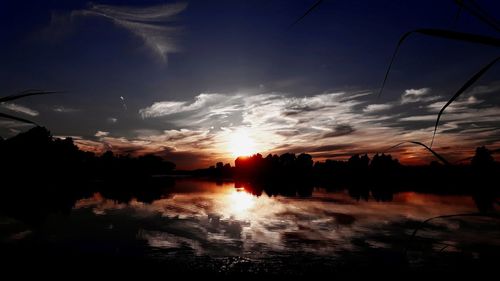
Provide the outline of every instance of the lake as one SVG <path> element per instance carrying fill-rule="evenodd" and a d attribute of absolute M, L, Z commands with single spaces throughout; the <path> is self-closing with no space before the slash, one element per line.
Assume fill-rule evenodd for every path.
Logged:
<path fill-rule="evenodd" d="M 460 216 L 434 219 L 423 225 L 419 223 L 432 217 L 457 214 L 474 214 L 478 212 L 477 199 L 467 195 L 440 195 L 411 192 L 402 192 L 376 197 L 372 192 L 358 193 L 347 190 L 329 190 L 314 187 L 306 196 L 267 195 L 265 191 L 256 193 L 249 185 L 189 179 L 177 179 L 174 184 L 147 200 L 111 196 L 105 192 L 93 192 L 71 202 L 68 210 L 48 212 L 34 222 L 4 213 L 0 218 L 1 245 L 4 250 L 3 258 L 13 254 L 12 263 L 29 258 L 31 262 L 68 259 L 89 260 L 113 259 L 139 261 L 162 266 L 166 263 L 171 270 L 228 274 L 237 273 L 274 273 L 296 275 L 312 272 L 337 272 L 359 275 L 358 268 L 395 269 L 409 271 L 427 270 L 431 271 L 448 270 L 452 267 L 473 263 L 486 268 L 496 261 L 500 252 L 500 228 L 498 217 L 476 216 Z M 498 214 L 498 203 L 492 212 Z"/>

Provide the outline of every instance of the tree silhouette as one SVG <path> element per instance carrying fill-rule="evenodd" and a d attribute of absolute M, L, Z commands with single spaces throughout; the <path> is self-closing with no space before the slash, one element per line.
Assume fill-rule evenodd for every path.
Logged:
<path fill-rule="evenodd" d="M 494 166 L 495 162 L 491 151 L 484 146 L 482 146 L 476 148 L 475 154 L 471 160 L 471 164 L 473 167 L 482 168 L 490 168 Z"/>

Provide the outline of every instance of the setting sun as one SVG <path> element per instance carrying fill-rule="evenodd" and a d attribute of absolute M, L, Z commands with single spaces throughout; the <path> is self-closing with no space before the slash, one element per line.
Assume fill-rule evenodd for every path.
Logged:
<path fill-rule="evenodd" d="M 256 149 L 254 140 L 249 136 L 247 132 L 243 130 L 239 130 L 232 133 L 229 138 L 229 142 L 228 149 L 232 155 L 232 156 L 236 157 L 241 156 L 248 156 L 252 154 L 256 153 Z"/>

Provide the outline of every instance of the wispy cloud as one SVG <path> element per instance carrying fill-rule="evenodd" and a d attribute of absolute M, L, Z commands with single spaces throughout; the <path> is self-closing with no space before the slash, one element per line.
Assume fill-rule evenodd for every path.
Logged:
<path fill-rule="evenodd" d="M 431 95 L 428 88 L 416 89 L 403 92 L 404 104 L 400 98 L 387 104 L 373 104 L 371 92 L 337 92 L 298 97 L 283 93 L 203 93 L 186 100 L 168 100 L 155 102 L 137 112 L 145 124 L 163 122 L 170 130 L 135 129 L 128 137 L 117 138 L 102 134 L 99 139 L 103 149 L 112 149 L 118 152 L 136 154 L 155 153 L 177 161 L 181 169 L 207 166 L 217 161 L 230 162 L 234 159 L 229 150 L 231 137 L 243 130 L 254 141 L 256 150 L 262 153 L 306 152 L 314 156 L 316 160 L 333 157 L 345 158 L 354 153 L 368 153 L 381 152 L 396 143 L 407 140 L 430 141 L 437 111 L 447 99 Z M 480 100 L 473 96 L 464 96 L 451 106 L 443 119 L 438 136 L 436 149 L 453 147 L 442 152 L 450 159 L 459 159 L 468 153 L 472 153 L 475 146 L 487 144 L 498 145 L 500 133 L 495 124 L 500 118 L 500 111 L 494 103 L 488 103 L 485 97 Z M 402 147 L 393 153 L 407 163 L 432 160 L 432 156 L 416 147 Z"/>
<path fill-rule="evenodd" d="M 282 93 L 271 93 L 247 95 L 243 94 L 200 94 L 191 101 L 170 101 L 156 102 L 152 106 L 139 110 L 140 115 L 145 119 L 165 117 L 168 122 L 185 127 L 184 131 L 177 132 L 174 139 L 169 131 L 147 138 L 155 143 L 168 143 L 178 150 L 193 151 L 193 145 L 198 146 L 197 151 L 205 151 L 215 157 L 228 159 L 228 141 L 235 132 L 246 130 L 251 138 L 255 141 L 258 151 L 264 152 L 295 151 L 308 152 L 314 154 L 323 153 L 325 148 L 344 148 L 359 128 L 364 128 L 364 118 L 357 118 L 358 109 L 366 104 L 369 93 L 356 94 L 341 92 L 302 97 L 291 97 Z M 378 119 L 377 115 L 366 118 Z M 284 143 L 292 144 L 283 148 Z"/>
<path fill-rule="evenodd" d="M 166 4 L 144 7 L 121 6 L 92 4 L 86 9 L 72 12 L 72 16 L 93 16 L 102 17 L 110 20 L 115 24 L 127 30 L 136 36 L 142 39 L 144 43 L 161 61 L 166 62 L 169 54 L 180 50 L 177 40 L 182 28 L 175 24 L 177 15 L 186 9 L 188 3 L 180 3 Z"/>
<path fill-rule="evenodd" d="M 480 95 L 485 94 L 496 93 L 500 92 L 500 81 L 495 81 L 485 85 L 480 85 L 473 87 L 470 91 L 466 92 L 469 95 Z"/>
<path fill-rule="evenodd" d="M 337 137 L 341 136 L 348 135 L 354 132 L 355 129 L 351 126 L 347 124 L 342 124 L 344 125 L 338 125 L 331 131 L 326 133 L 321 137 L 326 138 L 330 138 Z"/>
<path fill-rule="evenodd" d="M 429 88 L 421 88 L 419 89 L 408 89 L 402 94 L 401 99 L 401 103 L 403 104 L 421 102 L 427 102 L 436 100 L 440 98 L 439 96 L 432 96 L 430 95 L 431 89 Z"/>
<path fill-rule="evenodd" d="M 22 122 L 11 120 L 6 119 L 2 119 L 1 121 L 0 119 L 0 127 L 5 128 L 12 129 L 32 127 L 32 126 L 33 125 Z M 15 131 L 18 132 L 20 131 Z"/>
<path fill-rule="evenodd" d="M 446 112 L 450 112 L 467 111 L 471 106 L 479 104 L 483 102 L 482 100 L 478 100 L 477 98 L 473 96 L 469 96 L 468 98 L 459 100 L 454 102 L 455 103 L 450 104 L 446 110 Z M 436 113 L 440 111 L 442 107 L 446 104 L 446 101 L 437 101 L 439 102 L 435 102 L 428 105 L 427 106 L 430 112 L 434 112 Z"/>
<path fill-rule="evenodd" d="M 382 111 L 387 110 L 393 107 L 395 105 L 391 104 L 387 103 L 388 104 L 371 104 L 367 106 L 362 110 L 365 112 L 378 112 Z"/>
<path fill-rule="evenodd" d="M 143 118 L 158 117 L 179 113 L 187 112 L 201 109 L 205 107 L 213 106 L 218 104 L 228 98 L 223 95 L 217 94 L 207 94 L 203 93 L 195 97 L 194 102 L 190 103 L 186 101 L 168 101 L 156 102 L 148 108 L 140 109 L 139 113 Z"/>
<path fill-rule="evenodd" d="M 103 131 L 98 130 L 95 134 L 94 136 L 97 137 L 104 137 L 109 135 L 109 132 Z"/>
<path fill-rule="evenodd" d="M 62 106 L 54 106 L 53 109 L 54 112 L 63 113 L 71 113 L 80 111 L 78 109 Z"/>
<path fill-rule="evenodd" d="M 38 116 L 39 114 L 39 112 L 35 110 L 28 108 L 28 107 L 13 103 L 0 103 L 0 104 L 2 107 L 12 111 L 25 114 L 31 116 Z"/>

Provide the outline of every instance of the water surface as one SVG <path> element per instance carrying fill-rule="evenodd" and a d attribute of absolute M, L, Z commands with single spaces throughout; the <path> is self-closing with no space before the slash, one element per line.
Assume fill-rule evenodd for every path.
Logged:
<path fill-rule="evenodd" d="M 233 182 L 217 183 L 199 180 L 185 179 L 176 181 L 175 185 L 149 200 L 107 198 L 106 193 L 95 192 L 90 197 L 78 199 L 68 213 L 53 212 L 46 217 L 36 227 L 19 220 L 4 216 L 2 220 L 2 245 L 15 246 L 35 240 L 51 252 L 70 253 L 74 255 L 136 257 L 158 261 L 170 261 L 183 262 L 202 267 L 207 259 L 220 261 L 213 270 L 222 271 L 241 270 L 278 268 L 289 271 L 297 270 L 292 264 L 316 263 L 322 266 L 334 266 L 347 261 L 366 262 L 367 258 L 403 262 L 409 262 L 410 266 L 421 266 L 431 259 L 457 254 L 472 259 L 479 259 L 485 255 L 497 252 L 500 247 L 500 228 L 496 219 L 485 217 L 453 217 L 433 220 L 411 237 L 412 232 L 426 219 L 443 215 L 476 213 L 478 209 L 473 197 L 465 195 L 436 195 L 411 192 L 399 192 L 384 198 L 388 201 L 376 201 L 369 193 L 361 197 L 347 190 L 329 191 L 319 188 L 314 188 L 311 197 L 269 196 L 264 192 L 258 196 L 246 191 L 244 184 L 236 186 Z"/>

